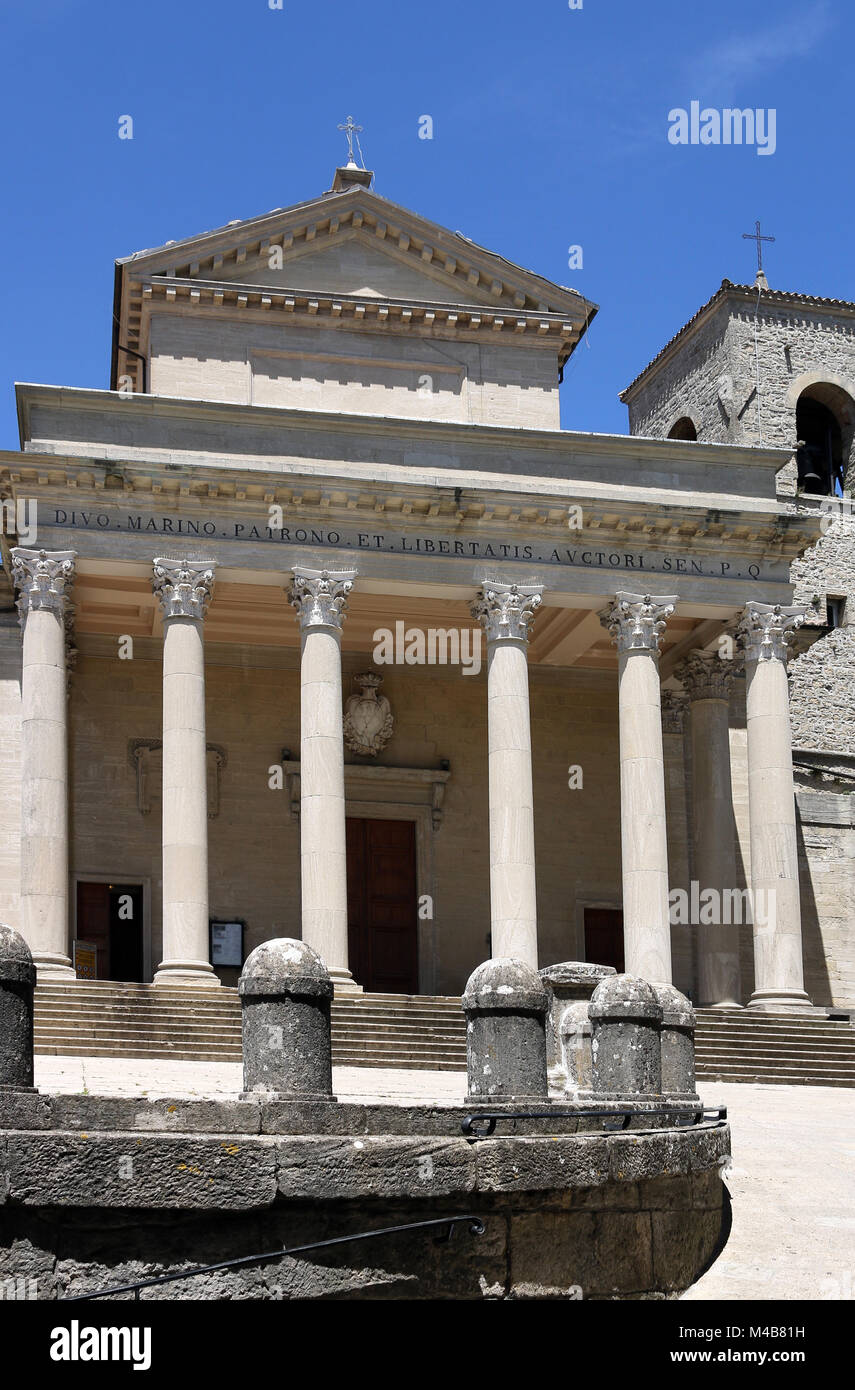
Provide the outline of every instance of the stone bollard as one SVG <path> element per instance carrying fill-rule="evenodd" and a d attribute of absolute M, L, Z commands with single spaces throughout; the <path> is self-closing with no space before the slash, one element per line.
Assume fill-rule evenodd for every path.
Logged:
<path fill-rule="evenodd" d="M 322 958 L 307 944 L 297 939 L 279 938 L 264 942 L 252 952 L 245 963 L 238 986 L 241 1002 L 244 1097 L 266 1092 L 280 1099 L 308 1101 L 332 1101 L 331 1022 L 332 981 Z"/>
<path fill-rule="evenodd" d="M 468 1102 L 546 1101 L 548 1097 L 545 1024 L 549 1003 L 548 993 L 536 971 L 522 961 L 512 958 L 494 958 L 481 964 L 468 980 L 461 1003 L 467 1020 Z"/>
<path fill-rule="evenodd" d="M 571 1095 L 590 1086 L 591 1059 L 590 1052 L 590 1029 L 586 1009 L 568 1015 L 568 1004 L 590 1001 L 594 990 L 601 980 L 616 973 L 613 967 L 586 962 L 569 961 L 548 966 L 538 972 L 547 987 L 550 997 L 550 1011 L 547 1021 L 547 1059 L 550 1090 L 563 1095 Z M 585 1019 L 581 1033 L 563 1033 L 564 1019 Z M 580 1071 L 588 1078 L 586 1082 L 578 1082 Z M 571 1039 L 568 1052 L 563 1039 Z"/>
<path fill-rule="evenodd" d="M 34 1091 L 34 1031 L 33 1020 L 36 971 L 31 953 L 22 936 L 8 925 L 0 924 L 0 1091 Z"/>
<path fill-rule="evenodd" d="M 650 985 L 625 973 L 606 978 L 595 991 L 588 1010 L 592 1025 L 592 1050 L 593 1092 L 597 1097 L 629 1101 L 644 1100 L 661 1096 L 661 1078 L 662 1074 L 660 1033 L 662 1010 Z"/>
<path fill-rule="evenodd" d="M 701 1102 L 696 1090 L 694 1050 L 695 1012 L 690 1000 L 670 984 L 654 984 L 652 988 L 663 1013 L 661 1028 L 661 1077 L 662 1093 L 672 1099 Z"/>
<path fill-rule="evenodd" d="M 558 1082 L 563 1083 L 563 1093 L 568 1096 L 577 1096 L 581 1091 L 589 1092 L 593 1085 L 592 1058 L 592 1026 L 589 1016 L 589 1004 L 582 999 L 566 1005 L 559 1021 L 559 1038 L 561 1058 L 561 1069 L 557 1076 Z"/>

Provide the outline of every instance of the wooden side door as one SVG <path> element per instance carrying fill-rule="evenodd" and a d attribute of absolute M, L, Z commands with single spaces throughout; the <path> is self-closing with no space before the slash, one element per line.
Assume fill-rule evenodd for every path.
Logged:
<path fill-rule="evenodd" d="M 97 948 L 97 978 L 110 980 L 110 898 L 108 885 L 103 883 L 77 881 L 76 939 L 94 944 Z"/>
<path fill-rule="evenodd" d="M 411 821 L 347 817 L 347 859 L 350 968 L 355 978 L 369 992 L 415 994 L 418 990 L 417 886 L 415 824 Z"/>

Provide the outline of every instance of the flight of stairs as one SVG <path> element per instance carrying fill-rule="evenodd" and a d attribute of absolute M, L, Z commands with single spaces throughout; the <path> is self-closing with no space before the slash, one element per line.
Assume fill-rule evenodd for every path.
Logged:
<path fill-rule="evenodd" d="M 236 989 L 193 989 L 79 980 L 70 984 L 42 984 L 36 989 L 35 1044 L 36 1054 L 240 1062 L 240 1006 Z M 698 1010 L 696 1061 L 698 1078 L 704 1080 L 855 1086 L 855 1028 L 843 1021 L 832 1021 L 819 1014 L 748 1014 L 745 1010 Z M 332 1012 L 333 1060 L 338 1065 L 464 1070 L 466 1065 L 465 1025 L 458 998 L 365 994 L 335 999 Z"/>
<path fill-rule="evenodd" d="M 819 1013 L 757 1013 L 743 1009 L 698 1009 L 695 1042 L 696 1074 L 699 1080 L 855 1087 L 855 1027 L 845 1021 L 831 1020 Z"/>
<path fill-rule="evenodd" d="M 241 1058 L 240 1004 L 236 988 L 181 988 L 77 980 L 70 984 L 40 984 L 35 996 L 35 1052 L 42 1054 L 240 1062 Z M 441 1070 L 466 1070 L 465 1024 L 458 998 L 367 994 L 335 999 L 332 1008 L 333 1062 L 338 1065 L 400 1067 Z"/>

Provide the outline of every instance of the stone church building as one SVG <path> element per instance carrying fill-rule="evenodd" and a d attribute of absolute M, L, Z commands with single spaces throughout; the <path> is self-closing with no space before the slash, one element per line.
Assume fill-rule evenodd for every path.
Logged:
<path fill-rule="evenodd" d="M 4 524 L 0 633 L 0 918 L 24 932 L 45 981 L 81 977 L 214 987 L 236 982 L 242 960 L 265 938 L 301 935 L 322 953 L 341 991 L 454 996 L 487 955 L 515 955 L 535 965 L 587 959 L 679 986 L 700 1004 L 802 1010 L 855 1003 L 853 904 L 853 525 L 835 500 L 851 480 L 855 411 L 854 305 L 726 283 L 627 390 L 629 436 L 590 435 L 559 428 L 559 378 L 597 309 L 590 301 L 378 195 L 368 172 L 348 163 L 320 197 L 117 261 L 110 390 L 18 385 L 20 449 L 0 453 Z"/>

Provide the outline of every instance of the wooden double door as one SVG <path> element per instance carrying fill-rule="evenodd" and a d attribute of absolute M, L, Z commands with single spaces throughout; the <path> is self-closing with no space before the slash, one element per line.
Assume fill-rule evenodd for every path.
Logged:
<path fill-rule="evenodd" d="M 418 993 L 418 914 L 416 840 L 414 821 L 346 817 L 349 967 L 355 980 L 369 992 L 413 994 Z"/>

